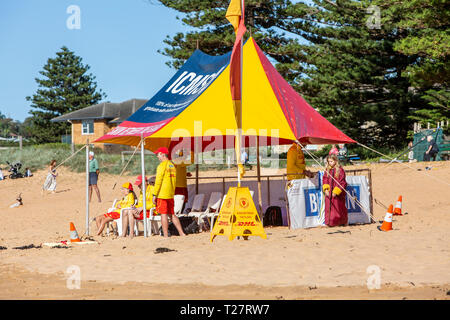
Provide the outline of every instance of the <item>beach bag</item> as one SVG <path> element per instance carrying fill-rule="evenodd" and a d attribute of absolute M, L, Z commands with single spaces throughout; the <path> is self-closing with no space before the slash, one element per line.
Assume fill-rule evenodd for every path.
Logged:
<path fill-rule="evenodd" d="M 186 232 L 186 228 L 194 221 L 192 217 L 179 217 L 179 220 L 182 228 L 185 233 L 187 234 Z M 174 222 L 170 222 L 168 226 L 168 236 L 179 236 L 179 235 L 178 231 L 173 223 Z M 162 226 L 159 228 L 159 232 L 162 237 L 163 235 L 163 233 Z"/>
<path fill-rule="evenodd" d="M 269 207 L 268 207 L 264 215 L 263 220 L 263 226 L 281 226 L 283 225 L 281 208 L 278 206 L 271 206 Z"/>
<path fill-rule="evenodd" d="M 186 234 L 192 234 L 199 233 L 200 228 L 197 222 L 198 221 L 193 220 L 184 230 Z"/>

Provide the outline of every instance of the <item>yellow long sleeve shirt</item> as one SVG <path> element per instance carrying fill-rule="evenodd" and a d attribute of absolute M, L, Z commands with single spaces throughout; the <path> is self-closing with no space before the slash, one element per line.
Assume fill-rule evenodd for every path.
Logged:
<path fill-rule="evenodd" d="M 146 199 L 146 209 L 149 210 L 155 206 L 155 205 L 153 202 L 153 198 L 152 200 L 154 186 L 148 185 L 147 184 Z M 140 193 L 138 201 L 138 204 L 135 206 L 138 208 L 142 208 L 143 206 L 143 195 L 144 194 Z"/>
<path fill-rule="evenodd" d="M 156 178 L 153 193 L 157 198 L 162 199 L 170 199 L 174 198 L 174 196 L 176 185 L 176 170 L 174 164 L 169 160 L 165 160 L 158 165 L 156 174 Z"/>
<path fill-rule="evenodd" d="M 123 198 L 116 204 L 120 204 L 120 208 L 128 208 L 135 204 L 135 198 L 133 193 L 131 192 L 129 192 L 126 197 Z M 115 206 L 118 207 L 117 205 Z"/>
<path fill-rule="evenodd" d="M 304 179 L 305 177 L 304 171 L 306 167 L 304 156 L 303 152 L 300 147 L 295 144 L 293 144 L 289 149 L 287 153 L 287 180 L 300 179 Z"/>

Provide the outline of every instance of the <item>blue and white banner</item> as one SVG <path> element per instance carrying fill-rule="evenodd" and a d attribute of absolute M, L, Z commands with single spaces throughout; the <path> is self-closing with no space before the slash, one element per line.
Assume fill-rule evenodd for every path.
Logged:
<path fill-rule="evenodd" d="M 323 172 L 319 172 L 313 179 L 303 179 L 291 180 L 287 185 L 287 195 L 289 207 L 290 228 L 292 229 L 316 227 L 324 224 L 324 202 L 322 190 L 322 180 Z"/>
<path fill-rule="evenodd" d="M 348 193 L 346 197 L 346 206 L 348 210 L 348 224 L 363 224 L 370 223 L 370 192 L 367 179 L 365 176 L 354 176 L 348 175 L 346 177 L 347 185 L 346 189 Z M 349 193 L 351 196 L 350 198 Z"/>
<path fill-rule="evenodd" d="M 286 192 L 288 197 L 290 225 L 291 229 L 306 228 L 316 227 L 324 224 L 325 216 L 325 201 L 322 189 L 322 182 L 323 172 L 321 171 L 312 179 L 303 179 L 293 180 L 288 183 Z M 359 224 L 370 223 L 370 195 L 366 176 L 346 176 L 347 186 L 347 191 L 351 196 L 346 195 L 346 206 L 348 210 L 348 224 Z"/>

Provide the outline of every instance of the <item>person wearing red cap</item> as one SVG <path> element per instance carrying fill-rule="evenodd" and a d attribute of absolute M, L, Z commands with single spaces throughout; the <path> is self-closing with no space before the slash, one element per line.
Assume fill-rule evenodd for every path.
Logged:
<path fill-rule="evenodd" d="M 161 147 L 155 153 L 157 156 L 160 163 L 157 168 L 155 184 L 153 192 L 153 203 L 156 203 L 156 212 L 161 214 L 161 221 L 164 237 L 168 237 L 168 216 L 170 215 L 173 223 L 181 236 L 186 236 L 181 226 L 181 224 L 178 218 L 174 213 L 174 196 L 176 185 L 176 170 L 174 164 L 168 158 L 169 152 L 167 148 Z"/>
<path fill-rule="evenodd" d="M 109 211 L 105 214 L 100 215 L 95 218 L 96 223 L 98 228 L 97 235 L 101 235 L 105 227 L 106 223 L 113 221 L 120 218 L 120 213 L 121 209 L 126 208 L 130 208 L 135 204 L 136 196 L 133 190 L 132 183 L 127 182 L 122 185 L 123 198 L 117 202 L 114 209 Z"/>
<path fill-rule="evenodd" d="M 122 211 L 122 237 L 126 237 L 128 229 L 128 226 L 130 226 L 129 238 L 133 238 L 134 235 L 133 228 L 135 224 L 135 220 L 143 220 L 143 203 L 142 180 L 142 175 L 139 175 L 134 183 L 134 184 L 138 186 L 140 190 L 140 192 L 137 205 L 130 208 Z M 148 219 L 149 217 L 150 209 L 154 207 L 153 201 L 152 200 L 154 179 L 150 179 L 150 182 L 145 176 L 145 180 L 149 182 L 146 185 L 146 215 Z"/>

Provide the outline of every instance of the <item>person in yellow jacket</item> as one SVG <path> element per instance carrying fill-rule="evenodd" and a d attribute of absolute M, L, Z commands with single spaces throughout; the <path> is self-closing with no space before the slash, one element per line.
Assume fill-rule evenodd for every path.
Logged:
<path fill-rule="evenodd" d="M 161 147 L 155 152 L 160 162 L 157 168 L 155 184 L 153 192 L 153 201 L 156 205 L 156 212 L 161 214 L 161 221 L 164 237 L 168 237 L 168 216 L 170 215 L 173 223 L 177 229 L 180 236 L 186 236 L 181 226 L 181 224 L 178 218 L 174 213 L 174 197 L 176 185 L 176 169 L 173 163 L 168 158 L 169 152 L 167 148 Z"/>
<path fill-rule="evenodd" d="M 134 234 L 133 229 L 135 224 L 135 220 L 143 220 L 143 203 L 142 180 L 142 175 L 139 175 L 134 183 L 134 184 L 138 186 L 140 190 L 140 192 L 137 204 L 129 209 L 123 210 L 122 221 L 122 237 L 126 237 L 128 229 L 128 226 L 130 226 L 129 238 L 133 238 Z M 153 193 L 154 185 L 153 187 L 154 179 L 151 178 L 149 181 L 145 176 L 146 186 L 146 215 L 148 219 L 150 214 L 150 209 L 155 207 L 153 200 Z"/>
<path fill-rule="evenodd" d="M 187 168 L 193 161 L 193 154 L 194 153 L 190 152 L 190 159 L 183 159 L 184 154 L 182 149 L 177 154 L 177 158 L 172 160 L 175 166 L 176 170 L 176 182 L 175 195 L 185 195 L 183 206 L 181 212 L 183 212 L 185 204 L 188 202 L 188 197 L 187 178 L 192 176 L 190 172 L 187 172 Z"/>
<path fill-rule="evenodd" d="M 132 183 L 127 182 L 122 185 L 122 191 L 124 196 L 121 200 L 116 203 L 114 210 L 109 211 L 105 214 L 97 216 L 94 220 L 95 220 L 98 228 L 97 235 L 101 235 L 106 224 L 107 223 L 115 220 L 120 218 L 120 213 L 121 209 L 129 208 L 135 205 L 136 196 L 133 190 Z M 116 229 L 116 223 L 114 227 Z"/>
<path fill-rule="evenodd" d="M 301 148 L 298 144 L 294 142 L 292 146 L 289 149 L 287 153 L 287 179 L 288 181 L 296 179 L 304 179 L 306 176 L 311 178 L 315 176 L 315 174 L 308 170 L 306 170 L 306 165 L 303 152 Z"/>

